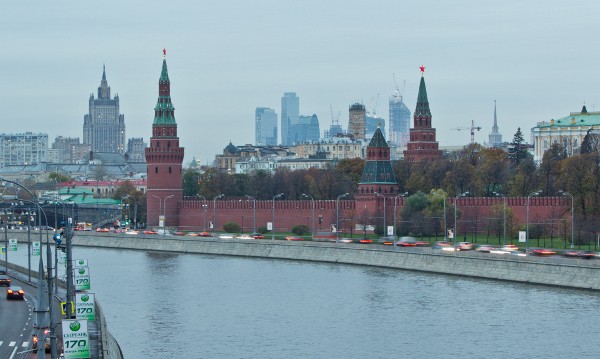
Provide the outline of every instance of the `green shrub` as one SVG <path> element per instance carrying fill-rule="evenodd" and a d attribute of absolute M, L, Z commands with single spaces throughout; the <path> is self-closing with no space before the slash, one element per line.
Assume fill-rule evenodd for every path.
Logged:
<path fill-rule="evenodd" d="M 238 224 L 234 222 L 228 222 L 223 225 L 223 228 L 225 232 L 234 233 L 240 233 L 241 231 L 241 226 Z"/>
<path fill-rule="evenodd" d="M 269 231 L 266 226 L 262 226 L 257 228 L 257 232 L 263 234 L 268 233 Z"/>
<path fill-rule="evenodd" d="M 299 236 L 308 234 L 310 231 L 308 226 L 306 225 L 297 225 L 293 227 L 291 231 L 294 234 L 299 235 Z"/>

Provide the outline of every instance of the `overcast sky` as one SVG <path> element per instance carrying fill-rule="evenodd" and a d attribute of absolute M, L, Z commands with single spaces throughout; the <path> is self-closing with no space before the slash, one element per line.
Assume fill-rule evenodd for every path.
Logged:
<path fill-rule="evenodd" d="M 374 0 L 361 2 L 344 0 L 166 1 L 91 1 L 13 1 L 2 5 L 0 73 L 1 133 L 46 132 L 51 144 L 58 135 L 82 138 L 83 115 L 88 112 L 88 99 L 100 84 L 103 63 L 112 94 L 119 94 L 127 129 L 126 137 L 150 137 L 162 60 L 162 49 L 166 47 L 173 102 L 181 145 L 186 148 L 185 166 L 195 156 L 207 163 L 231 141 L 237 145 L 254 142 L 254 109 L 261 106 L 274 108 L 280 116 L 280 99 L 284 92 L 296 92 L 300 99 L 300 114 L 318 114 L 322 131 L 331 125 L 330 104 L 336 117 L 341 110 L 340 123 L 347 128 L 349 104 L 359 101 L 388 120 L 388 98 L 394 91 L 394 72 L 401 91 L 405 80 L 404 99 L 411 112 L 415 109 L 420 74 L 418 67 L 423 64 L 433 122 L 440 146 L 463 145 L 470 141 L 469 131 L 452 131 L 456 127 L 469 127 L 472 119 L 482 130 L 476 133 L 476 142 L 487 141 L 493 123 L 493 101 L 497 99 L 499 128 L 507 142 L 521 126 L 527 140 L 536 122 L 565 116 L 587 104 L 588 111 L 600 110 L 600 48 L 598 44 L 600 3 L 596 1 L 418 1 Z"/>

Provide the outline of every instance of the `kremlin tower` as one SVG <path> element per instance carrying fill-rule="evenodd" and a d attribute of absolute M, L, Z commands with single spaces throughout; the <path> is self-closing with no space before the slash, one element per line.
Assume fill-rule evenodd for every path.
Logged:
<path fill-rule="evenodd" d="M 179 226 L 178 205 L 182 198 L 182 165 L 184 154 L 184 148 L 179 146 L 179 139 L 177 135 L 177 126 L 174 115 L 174 108 L 171 102 L 170 91 L 170 82 L 167 69 L 166 58 L 166 50 L 163 50 L 164 57 L 159 82 L 159 94 L 157 103 L 154 109 L 155 114 L 150 141 L 150 147 L 145 149 L 145 156 L 147 164 L 147 190 L 146 194 L 147 208 L 147 226 Z"/>
<path fill-rule="evenodd" d="M 414 119 L 413 128 L 410 129 L 410 138 L 407 144 L 407 150 L 404 151 L 404 160 L 410 162 L 415 162 L 425 160 L 434 160 L 442 158 L 442 153 L 439 149 L 436 139 L 436 130 L 432 126 L 432 116 L 430 111 L 424 77 L 424 73 L 425 67 L 421 65 L 420 69 L 422 75 L 420 83 L 416 108 L 413 119 Z"/>

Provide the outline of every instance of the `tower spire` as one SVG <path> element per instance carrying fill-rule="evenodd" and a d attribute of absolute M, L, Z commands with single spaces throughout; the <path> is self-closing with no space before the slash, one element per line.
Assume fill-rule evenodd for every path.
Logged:
<path fill-rule="evenodd" d="M 496 132 L 498 131 L 497 120 L 496 104 L 496 100 L 494 100 L 494 118 L 493 131 Z"/>
<path fill-rule="evenodd" d="M 166 50 L 163 48 L 163 60 L 161 74 L 159 80 L 159 95 L 157 103 L 154 109 L 155 110 L 154 125 L 176 125 L 174 114 L 174 108 L 171 101 L 170 92 L 170 80 L 168 74 L 166 59 Z"/>
<path fill-rule="evenodd" d="M 103 64 L 103 72 L 100 86 L 98 88 L 98 99 L 110 99 L 110 88 L 107 83 L 106 76 L 105 68 L 105 64 Z"/>

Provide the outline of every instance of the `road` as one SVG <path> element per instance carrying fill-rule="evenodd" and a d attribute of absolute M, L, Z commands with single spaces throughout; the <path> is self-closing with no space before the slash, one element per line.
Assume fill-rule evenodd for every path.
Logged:
<path fill-rule="evenodd" d="M 37 289 L 26 284 L 12 277 L 12 284 L 23 287 L 25 294 L 25 300 L 10 300 L 6 299 L 6 291 L 7 287 L 0 287 L 0 358 L 5 359 L 25 359 L 36 358 L 36 354 L 32 350 L 32 338 L 34 333 L 35 315 L 33 312 L 38 302 L 34 298 L 37 294 Z M 50 359 L 50 354 L 46 353 L 45 357 Z"/>

